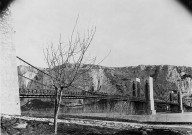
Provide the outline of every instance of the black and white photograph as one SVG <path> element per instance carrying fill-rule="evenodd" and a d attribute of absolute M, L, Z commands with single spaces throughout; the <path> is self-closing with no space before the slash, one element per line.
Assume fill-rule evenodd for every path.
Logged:
<path fill-rule="evenodd" d="M 1 125 L 0 134 L 3 135 L 192 135 L 192 0 L 0 0 L 0 107 Z"/>

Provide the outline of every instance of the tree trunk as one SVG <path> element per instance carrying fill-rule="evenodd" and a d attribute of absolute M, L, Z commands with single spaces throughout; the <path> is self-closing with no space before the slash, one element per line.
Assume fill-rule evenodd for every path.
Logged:
<path fill-rule="evenodd" d="M 55 105 L 54 119 L 54 129 L 55 135 L 57 135 L 57 125 L 58 127 L 57 123 L 58 115 L 60 108 L 61 101 L 62 97 L 62 91 L 61 89 L 58 93 L 58 91 L 56 92 Z"/>
<path fill-rule="evenodd" d="M 55 135 L 57 135 L 57 124 L 58 112 L 57 114 L 58 110 L 57 112 L 58 108 L 57 110 L 58 106 L 57 108 L 58 104 L 58 89 L 56 88 L 55 98 L 54 111 L 54 129 Z"/>

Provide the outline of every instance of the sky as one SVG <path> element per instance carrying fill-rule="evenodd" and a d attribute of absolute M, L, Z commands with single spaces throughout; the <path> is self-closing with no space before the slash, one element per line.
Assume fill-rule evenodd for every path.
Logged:
<path fill-rule="evenodd" d="M 96 33 L 88 52 L 90 57 L 97 57 L 97 62 L 105 58 L 105 59 L 100 65 L 112 67 L 118 67 L 144 65 L 158 65 L 163 64 L 185 66 L 192 66 L 192 15 L 184 7 L 174 0 L 92 0 L 29 0 L 17 0 L 11 5 L 10 9 L 12 13 L 13 23 L 13 27 L 15 31 L 15 37 L 14 42 L 16 46 L 17 55 L 32 64 L 38 67 L 46 67 L 46 64 L 44 60 L 43 49 L 47 47 L 51 42 L 56 45 L 58 43 L 60 34 L 63 42 L 67 41 L 70 35 L 77 17 L 79 14 L 77 29 L 82 33 L 94 26 L 96 27 Z"/>

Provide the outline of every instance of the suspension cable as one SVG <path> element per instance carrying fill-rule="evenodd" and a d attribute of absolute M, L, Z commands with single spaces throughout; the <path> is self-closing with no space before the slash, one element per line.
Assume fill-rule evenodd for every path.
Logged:
<path fill-rule="evenodd" d="M 17 56 L 16 55 L 17 58 L 27 64 L 41 72 L 51 77 L 52 78 L 56 79 L 56 78 L 45 72 L 32 65 L 24 60 Z"/>
<path fill-rule="evenodd" d="M 35 82 L 41 85 L 42 85 L 52 88 L 51 86 L 47 85 L 44 84 L 34 80 L 20 74 L 18 74 L 18 75 L 27 79 Z"/>

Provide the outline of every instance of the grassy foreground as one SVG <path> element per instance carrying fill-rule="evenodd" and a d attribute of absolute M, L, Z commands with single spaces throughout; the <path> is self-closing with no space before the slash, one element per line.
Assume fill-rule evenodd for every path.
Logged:
<path fill-rule="evenodd" d="M 186 131 L 188 130 L 183 129 L 163 128 L 158 128 L 146 127 L 146 126 L 134 128 L 132 126 L 128 126 L 123 128 L 116 129 L 118 128 L 107 128 L 107 126 L 103 127 L 96 126 L 83 125 L 76 124 L 72 122 L 73 123 L 67 122 L 60 122 L 58 128 L 58 134 L 61 135 L 190 135 L 191 132 Z M 54 132 L 53 123 L 49 121 L 44 121 L 30 120 L 18 118 L 13 117 L 9 118 L 1 116 L 1 134 L 4 135 L 53 135 Z M 113 124 L 115 123 L 110 123 Z"/>

